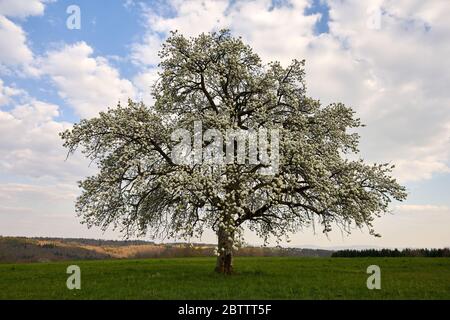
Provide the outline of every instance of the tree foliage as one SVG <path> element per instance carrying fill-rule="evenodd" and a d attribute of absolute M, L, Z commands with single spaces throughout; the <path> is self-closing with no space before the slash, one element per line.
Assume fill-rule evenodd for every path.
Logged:
<path fill-rule="evenodd" d="M 149 106 L 129 100 L 127 106 L 118 105 L 92 119 L 84 119 L 62 134 L 66 147 L 73 153 L 78 147 L 99 166 L 99 173 L 80 182 L 82 193 L 76 204 L 77 213 L 90 225 L 121 227 L 127 235 L 151 233 L 154 237 L 169 236 L 189 237 L 201 234 L 206 227 L 216 231 L 219 237 L 218 265 L 225 263 L 231 264 L 231 256 L 245 226 L 267 240 L 271 235 L 278 239 L 312 224 L 320 224 L 324 232 L 329 232 L 335 224 L 347 232 L 353 227 L 367 227 L 371 234 L 375 234 L 372 224 L 374 218 L 387 211 L 391 200 L 402 200 L 406 197 L 405 190 L 390 175 L 392 167 L 388 164 L 369 165 L 357 158 L 359 137 L 356 132 L 361 123 L 352 109 L 338 102 L 325 106 L 306 95 L 304 61 L 294 60 L 286 68 L 278 62 L 264 63 L 251 48 L 225 30 L 188 39 L 175 31 L 167 40 L 159 53 L 161 59 L 159 79 L 153 87 L 154 105 Z M 171 140 L 171 133 L 178 128 L 192 128 L 194 121 L 201 121 L 204 129 L 215 128 L 225 135 L 228 128 L 246 131 L 261 128 L 280 130 L 279 169 L 275 175 L 261 174 L 264 164 L 237 163 L 222 165 L 213 164 L 177 165 L 172 160 L 171 153 L 177 141 Z M 212 142 L 204 140 L 203 147 Z"/>

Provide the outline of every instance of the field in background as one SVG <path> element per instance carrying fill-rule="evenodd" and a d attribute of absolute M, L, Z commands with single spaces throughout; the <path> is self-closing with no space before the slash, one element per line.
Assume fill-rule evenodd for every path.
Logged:
<path fill-rule="evenodd" d="M 319 258 L 273 257 L 242 257 L 235 260 L 236 274 L 228 277 L 216 274 L 212 271 L 215 263 L 214 258 L 186 258 L 123 260 L 110 260 L 0 265 L 0 299 L 450 299 L 450 259 L 446 258 Z M 66 285 L 66 267 L 72 263 L 81 267 L 81 290 L 67 290 Z M 366 286 L 367 277 L 366 268 L 373 263 L 381 267 L 381 290 L 368 290 Z"/>
<path fill-rule="evenodd" d="M 177 243 L 169 244 L 158 244 L 146 241 L 124 241 L 81 239 L 57 238 L 36 238 L 14 237 L 0 237 L 0 263 L 47 262 L 69 260 L 117 259 L 161 258 L 184 257 L 210 257 L 214 255 L 214 246 L 210 244 L 204 244 L 200 243 L 194 244 Z M 247 246 L 239 250 L 235 255 L 242 256 L 286 256 L 309 257 L 330 257 L 333 252 L 328 250 L 293 248 L 269 247 L 253 247 Z"/>

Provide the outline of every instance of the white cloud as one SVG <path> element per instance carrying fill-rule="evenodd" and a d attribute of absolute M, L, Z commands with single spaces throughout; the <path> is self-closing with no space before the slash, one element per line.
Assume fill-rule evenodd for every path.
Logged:
<path fill-rule="evenodd" d="M 131 57 L 134 63 L 148 65 L 153 66 L 159 63 L 158 51 L 160 50 L 161 45 L 163 41 L 157 34 L 151 33 L 147 33 L 142 42 L 133 44 L 132 49 L 132 53 Z"/>
<path fill-rule="evenodd" d="M 50 1 L 40 0 L 2 0 L 0 3 L 0 15 L 15 17 L 24 18 L 28 16 L 42 15 L 45 7 L 44 3 Z"/>
<path fill-rule="evenodd" d="M 8 111 L 0 111 L 0 173 L 18 178 L 34 178 L 41 179 L 49 176 L 61 182 L 68 178 L 75 181 L 74 177 L 86 175 L 86 161 L 81 161 L 79 157 L 73 157 L 65 161 L 67 151 L 62 146 L 62 142 L 58 133 L 73 126 L 69 123 L 57 121 L 55 118 L 59 115 L 59 106 L 36 100 L 31 100 L 24 104 L 18 105 Z"/>
<path fill-rule="evenodd" d="M 134 88 L 131 82 L 120 77 L 119 72 L 108 63 L 107 59 L 99 56 L 94 57 L 92 48 L 84 42 L 79 42 L 74 44 L 65 46 L 59 50 L 48 52 L 47 56 L 41 59 L 39 63 L 42 72 L 49 75 L 57 86 L 59 95 L 67 101 L 74 109 L 79 116 L 84 117 L 92 117 L 98 114 L 98 112 L 117 105 L 119 101 L 126 104 L 128 98 L 133 98 L 135 95 Z"/>
<path fill-rule="evenodd" d="M 134 63 L 149 66 L 153 66 L 157 65 L 159 61 L 158 52 L 159 51 L 164 39 L 163 35 L 167 34 L 171 31 L 178 30 L 184 34 L 190 36 L 195 36 L 204 31 L 216 30 L 225 27 L 228 23 L 228 18 L 224 15 L 228 5 L 228 1 L 224 0 L 210 1 L 201 1 L 191 0 L 187 1 L 173 0 L 158 6 L 144 6 L 146 22 L 151 28 L 145 33 L 140 42 L 137 42 L 132 45 L 132 52 L 131 57 Z M 166 11 L 176 10 L 177 16 L 172 18 L 161 15 Z"/>
<path fill-rule="evenodd" d="M 0 15 L 0 64 L 7 66 L 11 66 L 26 65 L 31 63 L 33 58 L 33 54 L 26 44 L 26 36 L 22 28 L 11 21 L 4 16 Z"/>
<path fill-rule="evenodd" d="M 158 68 L 149 68 L 142 71 L 136 75 L 133 79 L 133 83 L 137 91 L 137 99 L 144 102 L 148 105 L 152 105 L 154 102 L 153 96 L 151 94 L 151 89 L 153 85 L 158 79 Z"/>
<path fill-rule="evenodd" d="M 66 159 L 67 151 L 62 145 L 62 141 L 58 134 L 64 130 L 71 128 L 72 124 L 58 120 L 60 109 L 57 105 L 33 99 L 23 90 L 14 88 L 13 93 L 17 93 L 20 99 L 12 99 L 8 104 L 12 107 L 4 111 L 0 110 L 0 218 L 2 222 L 0 226 L 0 234 L 21 235 L 48 235 L 51 230 L 60 230 L 60 235 L 82 233 L 88 234 L 75 218 L 73 204 L 75 199 L 79 192 L 76 181 L 92 173 L 94 168 L 89 168 L 89 162 L 78 154 Z M 25 103 L 17 104 L 16 100 L 23 100 Z"/>
<path fill-rule="evenodd" d="M 448 165 L 450 145 L 450 95 L 445 84 L 450 82 L 450 63 L 446 57 L 450 55 L 449 34 L 450 23 L 444 18 L 445 12 L 449 13 L 450 7 L 445 1 L 428 2 L 416 1 L 374 1 L 373 4 L 379 4 L 382 13 L 379 29 L 367 28 L 366 24 L 369 17 L 367 13 L 368 3 L 353 1 L 330 1 L 331 13 L 330 33 L 346 45 L 346 50 L 354 60 L 361 62 L 362 69 L 354 73 L 361 78 L 351 82 L 342 77 L 342 83 L 351 83 L 348 90 L 343 90 L 345 101 L 352 101 L 368 126 L 363 132 L 363 151 L 371 159 L 378 161 L 391 161 L 397 164 L 396 174 L 404 182 L 428 179 L 437 173 L 446 173 L 450 171 Z M 370 84 L 364 91 L 361 85 L 362 83 Z M 373 78 L 364 77 L 364 71 Z"/>
<path fill-rule="evenodd" d="M 32 182 L 27 184 L 21 183 L 6 183 L 0 184 L 0 219 L 2 222 L 0 225 L 0 234 L 14 236 L 48 236 L 67 237 L 106 238 L 111 239 L 120 238 L 120 234 L 109 231 L 103 234 L 95 229 L 87 229 L 84 225 L 80 224 L 80 219 L 77 219 L 74 212 L 73 205 L 76 197 L 80 192 L 74 183 L 67 184 L 56 181 L 49 181 L 44 184 Z"/>
<path fill-rule="evenodd" d="M 224 0 L 210 1 L 202 1 L 190 0 L 186 1 L 180 0 L 172 0 L 156 8 L 154 6 L 146 8 L 147 25 L 151 26 L 150 32 L 168 33 L 169 31 L 178 30 L 189 36 L 195 36 L 202 32 L 220 28 L 228 25 L 228 17 L 224 16 L 228 7 L 228 1 Z M 175 17 L 165 16 L 166 11 L 175 10 L 177 14 Z"/>
<path fill-rule="evenodd" d="M 11 67 L 17 73 L 24 73 L 30 75 L 37 75 L 37 70 L 32 66 L 33 58 L 33 54 L 28 45 L 26 34 L 22 28 L 17 24 L 7 18 L 24 18 L 31 16 L 42 15 L 45 7 L 44 3 L 49 1 L 41 0 L 2 0 L 0 3 L 0 72 L 10 72 Z"/>
<path fill-rule="evenodd" d="M 10 103 L 12 97 L 24 94 L 24 91 L 16 88 L 4 85 L 3 81 L 4 80 L 0 79 L 0 106 L 2 106 Z"/>
<path fill-rule="evenodd" d="M 305 0 L 291 1 L 290 5 L 272 6 L 272 1 L 254 1 L 236 2 L 231 5 L 226 1 L 174 1 L 169 1 L 171 14 L 160 7 L 147 9 L 146 13 L 148 28 L 147 36 L 139 43 L 134 45 L 134 59 L 145 65 L 155 64 L 158 41 L 156 34 L 166 34 L 171 30 L 177 30 L 187 35 L 195 35 L 224 27 L 230 28 L 235 35 L 239 35 L 257 51 L 265 61 L 278 60 L 285 64 L 294 58 L 306 58 L 306 77 L 309 94 L 325 103 L 340 101 L 354 108 L 367 126 L 362 132 L 362 155 L 370 161 L 397 163 L 395 174 L 404 182 L 429 179 L 435 174 L 449 172 L 450 128 L 450 93 L 447 87 L 450 80 L 450 24 L 446 18 L 450 13 L 450 7 L 446 0 L 438 0 L 434 2 L 375 0 L 370 2 L 353 0 L 328 0 L 330 11 L 329 33 L 318 35 L 314 33 L 315 22 L 321 17 L 317 14 L 305 17 L 304 12 L 311 2 Z M 381 12 L 379 29 L 369 24 L 371 16 L 377 7 Z"/>
<path fill-rule="evenodd" d="M 202 32 L 216 31 L 223 28 L 229 28 L 234 32 L 244 37 L 263 58 L 271 59 L 275 57 L 283 62 L 288 62 L 295 56 L 295 51 L 307 45 L 313 34 L 314 25 L 321 16 L 313 15 L 305 16 L 304 12 L 311 2 L 304 0 L 291 1 L 291 6 L 278 6 L 274 7 L 272 1 L 268 0 L 260 1 L 246 1 L 231 3 L 225 0 L 211 1 L 200 1 L 192 0 L 188 1 L 172 0 L 167 3 L 168 8 L 162 7 L 146 7 L 145 15 L 147 20 L 148 31 L 143 40 L 133 46 L 135 59 L 145 64 L 155 64 L 158 60 L 155 54 L 159 49 L 159 34 L 167 34 L 171 31 L 177 30 L 188 36 L 196 36 Z M 166 14 L 167 11 L 175 11 L 177 15 Z"/>

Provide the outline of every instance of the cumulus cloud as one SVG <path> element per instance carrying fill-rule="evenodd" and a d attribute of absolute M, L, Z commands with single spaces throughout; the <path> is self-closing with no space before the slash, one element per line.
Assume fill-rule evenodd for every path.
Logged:
<path fill-rule="evenodd" d="M 21 73 L 25 72 L 28 75 L 37 75 L 37 70 L 32 66 L 33 60 L 33 54 L 27 43 L 27 36 L 21 26 L 11 21 L 10 18 L 24 18 L 31 16 L 42 15 L 44 11 L 46 1 L 42 0 L 2 0 L 0 3 L 0 70 L 7 70 L 10 72 L 11 68 L 17 73 Z"/>
<path fill-rule="evenodd" d="M 59 116 L 59 107 L 53 104 L 36 100 L 31 100 L 25 103 L 17 105 L 8 111 L 0 111 L 0 173 L 19 178 L 40 178 L 51 177 L 60 181 L 67 179 L 75 181 L 75 177 L 85 176 L 87 164 L 76 156 L 65 161 L 66 151 L 62 146 L 62 142 L 58 134 L 62 131 L 71 127 L 70 123 L 58 121 L 54 118 Z"/>
<path fill-rule="evenodd" d="M 0 184 L 0 219 L 2 222 L 0 225 L 0 234 L 14 236 L 43 236 L 96 238 L 101 237 L 112 239 L 122 237 L 117 233 L 110 231 L 103 234 L 97 230 L 91 229 L 87 229 L 75 216 L 73 212 L 73 204 L 78 193 L 76 184 L 72 183 L 68 184 L 49 180 L 46 184 L 33 182 L 29 183 L 6 183 Z"/>
<path fill-rule="evenodd" d="M 60 112 L 59 106 L 31 98 L 24 92 L 21 98 L 28 101 L 20 105 L 11 100 L 11 108 L 7 111 L 0 110 L 0 218 L 0 235 L 27 235 L 31 236 L 55 234 L 61 232 L 60 236 L 72 234 L 90 234 L 74 219 L 73 206 L 74 201 L 79 192 L 76 181 L 92 172 L 86 160 L 77 155 L 66 160 L 66 151 L 62 146 L 62 142 L 58 135 L 62 130 L 70 128 L 72 124 L 56 120 Z"/>
<path fill-rule="evenodd" d="M 49 2 L 51 1 L 39 0 L 2 0 L 0 3 L 0 14 L 6 16 L 24 18 L 28 16 L 41 15 L 43 14 L 45 5 L 44 4 L 45 2 Z"/>
<path fill-rule="evenodd" d="M 330 2 L 330 33 L 345 45 L 352 58 L 360 63 L 371 77 L 361 77 L 359 83 L 366 83 L 370 85 L 367 91 L 354 102 L 364 121 L 369 126 L 363 132 L 363 151 L 372 159 L 377 161 L 388 160 L 397 164 L 397 175 L 404 181 L 413 181 L 431 178 L 436 173 L 449 173 L 448 163 L 450 146 L 450 95 L 444 84 L 450 83 L 450 62 L 445 57 L 450 54 L 449 35 L 448 30 L 450 26 L 443 17 L 450 9 L 442 0 L 431 3 L 417 1 L 376 1 L 380 12 L 379 25 L 375 28 L 367 28 L 368 16 L 366 3 L 355 1 L 334 1 Z M 345 94 L 350 99 L 355 96 L 355 92 L 364 92 L 352 84 Z"/>
<path fill-rule="evenodd" d="M 369 161 L 397 163 L 395 174 L 403 182 L 429 179 L 435 174 L 449 172 L 450 128 L 450 94 L 446 87 L 450 81 L 450 62 L 447 58 L 450 54 L 450 25 L 447 18 L 450 8 L 445 0 L 426 2 L 415 0 L 402 1 L 374 0 L 369 3 L 355 0 L 330 0 L 326 2 L 330 10 L 329 32 L 318 35 L 314 31 L 321 14 L 305 15 L 305 10 L 311 5 L 311 1 L 301 0 L 275 5 L 270 1 L 250 1 L 230 3 L 226 1 L 174 1 L 169 1 L 169 9 L 147 8 L 145 15 L 148 23 L 148 32 L 141 42 L 134 45 L 134 59 L 145 65 L 154 65 L 157 59 L 155 55 L 161 34 L 166 35 L 171 30 L 179 30 L 184 34 L 191 35 L 227 27 L 240 36 L 258 52 L 265 61 L 278 60 L 287 65 L 293 58 L 306 58 L 307 83 L 309 94 L 326 104 L 339 101 L 353 107 L 367 126 L 362 132 L 362 154 Z"/>
<path fill-rule="evenodd" d="M 155 102 L 151 93 L 152 87 L 155 84 L 159 77 L 158 72 L 158 68 L 148 68 L 143 70 L 136 75 L 133 79 L 133 84 L 137 91 L 137 100 L 142 101 L 148 105 L 151 105 Z"/>
<path fill-rule="evenodd" d="M 7 102 L 7 109 L 0 110 L 0 218 L 2 222 L 0 226 L 0 234 L 7 235 L 47 235 L 52 231 L 61 230 L 61 237 L 65 233 L 74 235 L 78 232 L 89 234 L 78 223 L 74 218 L 73 207 L 74 200 L 79 193 L 76 181 L 93 172 L 93 168 L 89 168 L 89 162 L 78 154 L 66 159 L 67 150 L 62 147 L 62 142 L 58 134 L 65 129 L 71 128 L 72 124 L 58 119 L 60 115 L 60 107 L 54 104 L 38 100 L 29 96 L 27 92 L 17 88 L 3 87 L 3 91 L 10 96 Z M 19 104 L 17 100 L 24 102 Z"/>
<path fill-rule="evenodd" d="M 227 0 L 207 1 L 202 1 L 190 0 L 186 1 L 180 0 L 172 0 L 156 6 L 144 6 L 144 10 L 148 25 L 152 27 L 148 31 L 149 33 L 156 32 L 164 34 L 170 31 L 178 30 L 187 35 L 191 36 L 195 36 L 202 32 L 219 29 L 228 25 L 228 18 L 225 14 L 229 4 Z M 170 13 L 176 11 L 176 16 Z"/>
<path fill-rule="evenodd" d="M 127 103 L 127 98 L 134 98 L 135 92 L 132 83 L 128 80 L 121 78 L 119 72 L 109 64 L 106 58 L 99 56 L 93 56 L 93 50 L 89 45 L 84 42 L 80 42 L 70 45 L 66 45 L 59 50 L 51 51 L 44 57 L 40 59 L 39 63 L 41 71 L 49 76 L 57 86 L 59 95 L 69 103 L 80 117 L 92 117 L 97 115 L 99 111 L 116 106 L 118 102 Z"/>
<path fill-rule="evenodd" d="M 145 65 L 154 66 L 159 63 L 158 51 L 159 51 L 163 41 L 161 37 L 154 33 L 147 33 L 143 38 L 142 42 L 132 44 L 132 51 L 131 55 L 132 61 L 136 64 L 141 64 Z"/>
<path fill-rule="evenodd" d="M 7 104 L 11 102 L 11 97 L 12 99 L 15 95 L 16 96 L 24 94 L 23 90 L 17 88 L 4 85 L 4 83 L 2 79 L 0 79 L 0 107 Z"/>
<path fill-rule="evenodd" d="M 26 43 L 26 36 L 22 28 L 18 25 L 13 23 L 12 21 L 1 15 L 0 16 L 0 64 L 7 66 L 12 66 L 27 65 L 31 63 L 33 58 L 33 55 Z"/>

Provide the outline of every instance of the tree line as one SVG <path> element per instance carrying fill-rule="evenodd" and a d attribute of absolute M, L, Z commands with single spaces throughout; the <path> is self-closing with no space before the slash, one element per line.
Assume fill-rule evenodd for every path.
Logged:
<path fill-rule="evenodd" d="M 450 248 L 434 249 L 429 249 L 425 248 L 419 249 L 411 249 L 407 248 L 402 250 L 396 249 L 376 249 L 354 250 L 342 250 L 336 251 L 332 253 L 332 257 L 450 257 Z"/>

